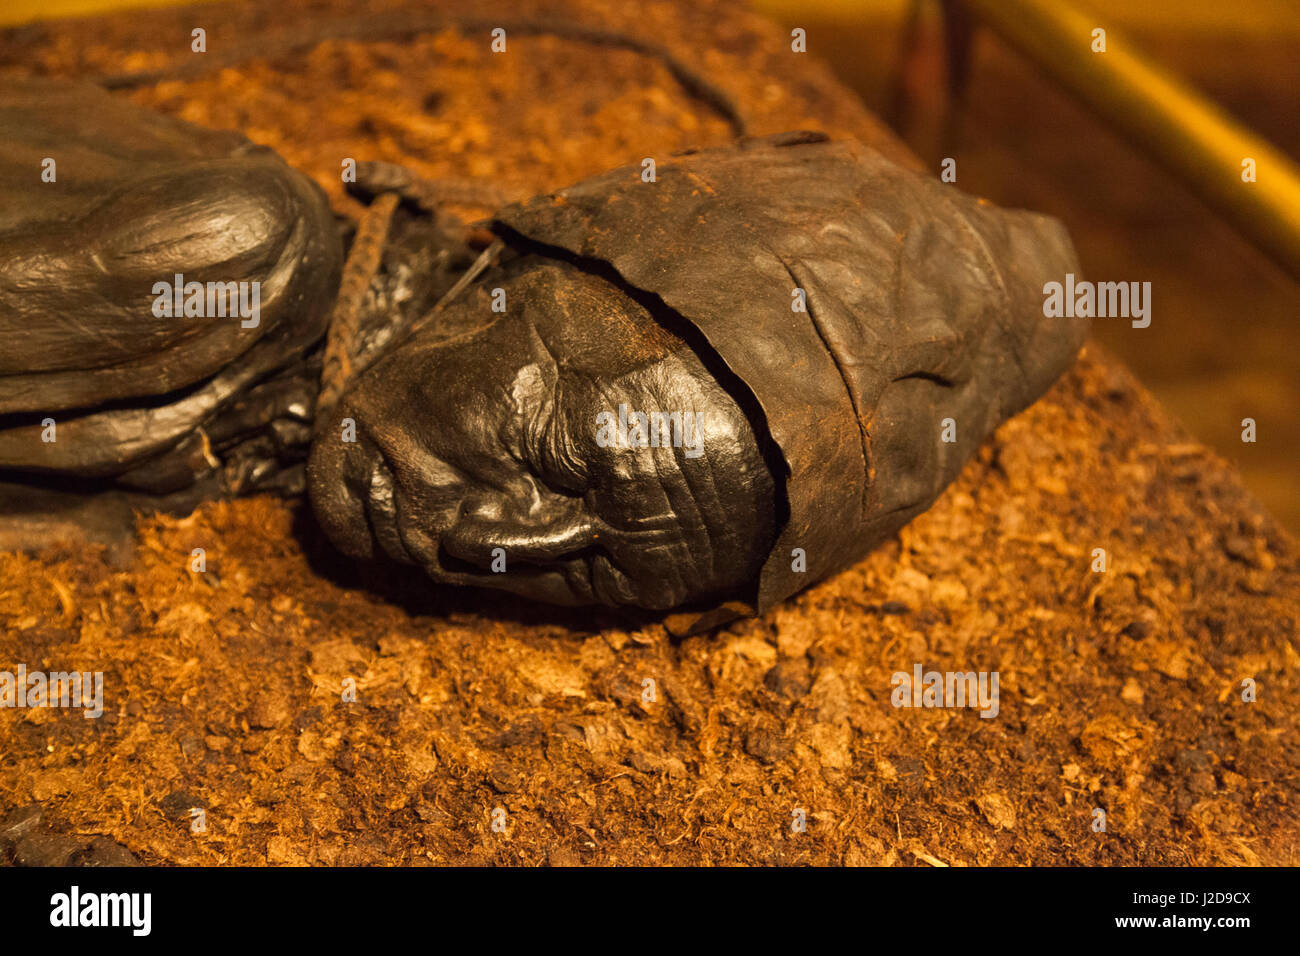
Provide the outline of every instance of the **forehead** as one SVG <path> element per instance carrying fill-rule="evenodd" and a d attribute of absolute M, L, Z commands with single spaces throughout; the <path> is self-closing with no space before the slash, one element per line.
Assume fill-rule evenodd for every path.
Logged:
<path fill-rule="evenodd" d="M 517 276 L 506 290 L 509 313 L 532 326 L 560 368 L 615 379 L 638 368 L 652 365 L 686 347 L 682 341 L 658 323 L 648 310 L 610 281 L 563 262 L 538 258 L 533 266 Z"/>

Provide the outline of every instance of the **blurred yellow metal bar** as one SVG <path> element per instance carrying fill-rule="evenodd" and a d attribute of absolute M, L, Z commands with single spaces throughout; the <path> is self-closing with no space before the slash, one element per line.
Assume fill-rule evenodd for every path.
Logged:
<path fill-rule="evenodd" d="M 4 0 L 0 7 L 0 26 L 18 25 L 38 20 L 52 19 L 103 14 L 138 8 L 191 5 L 196 3 L 225 2 L 225 0 Z"/>
<path fill-rule="evenodd" d="M 1300 280 L 1300 167 L 1275 147 L 1239 123 L 1184 82 L 1142 57 L 1098 15 L 1086 13 L 1064 0 L 962 0 L 979 19 L 1182 179 L 1194 192 L 1295 277 Z M 1106 29 L 1106 52 L 1092 52 L 1093 29 Z M 1243 182 L 1243 159 L 1255 160 L 1257 182 Z"/>

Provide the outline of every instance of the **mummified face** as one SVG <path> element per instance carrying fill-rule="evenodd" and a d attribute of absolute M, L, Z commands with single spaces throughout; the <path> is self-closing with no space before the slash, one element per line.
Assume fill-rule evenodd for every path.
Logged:
<path fill-rule="evenodd" d="M 775 537 L 774 483 L 745 415 L 685 345 L 610 284 L 563 264 L 541 262 L 493 285 L 505 289 L 507 311 L 498 321 L 450 341 L 419 333 L 361 375 L 342 400 L 328 429 L 316 441 L 309 471 L 314 509 L 331 539 L 347 554 L 365 559 L 382 554 L 421 565 L 436 581 L 501 588 L 548 603 L 625 605 L 662 610 L 697 600 L 738 596 L 754 581 Z M 490 310 L 488 292 L 480 291 L 456 308 Z M 343 441 L 346 419 L 355 421 L 355 442 Z"/>

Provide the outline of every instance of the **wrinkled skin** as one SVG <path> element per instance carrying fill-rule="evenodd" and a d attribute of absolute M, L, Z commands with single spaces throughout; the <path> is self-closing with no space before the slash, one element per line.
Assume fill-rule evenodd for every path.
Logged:
<path fill-rule="evenodd" d="M 420 564 L 435 580 L 493 586 L 554 603 L 596 603 L 689 611 L 672 628 L 689 631 L 767 607 L 859 559 L 934 501 L 996 425 L 1037 398 L 1075 358 L 1087 325 L 1043 316 L 1041 284 L 1078 268 L 1065 230 L 1049 217 L 996 209 L 855 144 L 795 132 L 661 162 L 657 182 L 647 185 L 633 166 L 498 211 L 492 227 L 517 259 L 482 279 L 477 293 L 440 318 L 457 326 L 489 316 L 487 289 L 505 289 L 508 315 L 458 339 L 424 331 L 355 382 L 330 427 L 315 443 L 308 479 L 316 513 L 332 539 L 355 558 L 388 557 Z M 595 416 L 623 405 L 649 411 L 705 410 L 706 455 L 693 461 L 677 449 L 602 447 Z M 356 424 L 358 442 L 344 441 L 346 421 Z"/>
<path fill-rule="evenodd" d="M 493 282 L 515 306 L 495 322 L 446 342 L 436 329 L 418 334 L 359 378 L 315 444 L 309 472 L 314 507 L 330 537 L 350 556 L 369 559 L 381 554 L 419 564 L 438 582 L 492 586 L 555 604 L 606 604 L 661 609 L 730 596 L 752 581 L 774 537 L 775 486 L 746 416 L 686 345 L 604 280 L 566 264 L 526 257 Z M 692 411 L 700 416 L 701 454 L 692 458 L 684 447 L 601 447 L 594 418 L 599 410 L 617 410 L 621 402 L 636 410 Z M 488 294 L 482 289 L 454 309 L 463 315 L 489 314 Z M 494 547 L 505 551 L 506 573 L 492 571 Z M 341 440 L 346 418 L 356 422 L 356 442 Z"/>

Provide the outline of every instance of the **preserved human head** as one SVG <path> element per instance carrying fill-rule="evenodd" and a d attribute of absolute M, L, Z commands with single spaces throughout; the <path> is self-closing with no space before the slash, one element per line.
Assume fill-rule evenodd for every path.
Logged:
<path fill-rule="evenodd" d="M 754 582 L 775 535 L 775 485 L 747 416 L 685 343 L 607 281 L 564 263 L 541 261 L 493 285 L 504 290 L 507 313 L 467 334 L 446 340 L 434 329 L 418 333 L 358 377 L 315 442 L 309 482 L 316 511 L 331 539 L 347 554 L 365 559 L 382 555 L 420 565 L 435 581 L 500 588 L 549 603 L 624 605 L 660 610 L 738 595 Z M 452 308 L 491 314 L 487 287 Z M 355 441 L 343 441 L 347 418 L 355 422 Z"/>

